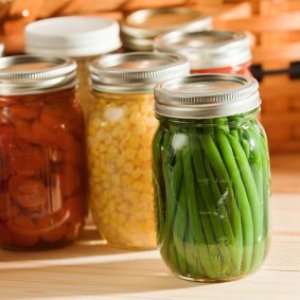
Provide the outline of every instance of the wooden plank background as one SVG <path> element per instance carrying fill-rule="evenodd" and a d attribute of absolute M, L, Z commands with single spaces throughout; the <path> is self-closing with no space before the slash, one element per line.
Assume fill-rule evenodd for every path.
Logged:
<path fill-rule="evenodd" d="M 0 40 L 6 44 L 6 52 L 10 54 L 21 52 L 24 46 L 23 33 L 24 26 L 33 20 L 47 17 L 78 14 L 79 15 L 99 15 L 119 20 L 131 11 L 143 8 L 177 6 L 187 6 L 211 14 L 214 18 L 214 24 L 216 28 L 235 30 L 246 30 L 252 32 L 253 42 L 253 62 L 262 66 L 264 70 L 288 69 L 292 61 L 300 61 L 300 0 L 187 0 L 111 0 L 107 1 L 95 0 L 0 0 Z M 271 152 L 300 152 L 300 104 L 300 79 L 292 80 L 288 74 L 279 75 L 266 77 L 261 83 L 261 95 L 263 100 L 262 113 L 262 120 L 269 137 Z"/>

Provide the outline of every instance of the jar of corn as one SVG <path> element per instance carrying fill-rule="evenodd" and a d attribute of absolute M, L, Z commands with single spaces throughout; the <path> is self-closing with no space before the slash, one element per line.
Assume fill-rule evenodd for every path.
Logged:
<path fill-rule="evenodd" d="M 180 56 L 171 54 L 147 53 L 138 52 L 134 53 L 108 55 L 94 61 L 90 65 L 92 87 L 96 99 L 96 103 L 88 121 L 88 148 L 90 180 L 90 201 L 92 213 L 97 227 L 101 234 L 109 244 L 121 247 L 139 249 L 150 249 L 156 247 L 156 242 L 154 208 L 151 167 L 151 148 L 152 138 L 157 126 L 153 111 L 154 101 L 153 89 L 155 84 L 159 81 L 189 73 L 189 65 L 186 59 Z"/>
<path fill-rule="evenodd" d="M 113 52 L 120 48 L 121 44 L 119 34 L 119 26 L 118 22 L 98 17 L 72 16 L 60 17 L 47 19 L 34 22 L 28 25 L 25 30 L 26 52 L 30 54 L 56 56 L 66 56 L 74 58 L 76 60 L 78 67 L 77 73 L 79 81 L 79 86 L 77 98 L 83 109 L 85 116 L 89 114 L 93 99 L 90 94 L 88 80 L 88 70 L 87 66 L 89 62 L 101 55 Z"/>

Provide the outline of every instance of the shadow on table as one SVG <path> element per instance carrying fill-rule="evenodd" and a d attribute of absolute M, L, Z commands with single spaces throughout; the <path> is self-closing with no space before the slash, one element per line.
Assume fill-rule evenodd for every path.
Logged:
<path fill-rule="evenodd" d="M 94 227 L 86 227 L 84 231 L 80 240 L 73 244 L 63 248 L 47 250 L 33 251 L 8 251 L 0 250 L 0 266 L 0 271 L 6 268 L 1 263 L 16 262 L 21 262 L 41 260 L 54 261 L 60 259 L 68 259 L 73 258 L 73 259 L 98 255 L 109 255 L 129 253 L 133 251 L 110 247 L 106 245 L 105 241 L 101 240 L 98 233 Z"/>
<path fill-rule="evenodd" d="M 76 297 L 76 299 L 86 299 L 98 297 L 112 295 L 137 293 L 179 289 L 194 287 L 200 285 L 178 279 L 168 272 L 162 261 L 158 258 L 142 258 L 137 253 L 135 259 L 112 262 L 104 262 L 100 263 L 72 265 L 60 267 L 43 267 L 36 269 L 0 270 L 0 283 L 1 299 L 30 299 L 41 298 L 70 299 Z M 9 286 L 14 287 L 9 290 Z"/>

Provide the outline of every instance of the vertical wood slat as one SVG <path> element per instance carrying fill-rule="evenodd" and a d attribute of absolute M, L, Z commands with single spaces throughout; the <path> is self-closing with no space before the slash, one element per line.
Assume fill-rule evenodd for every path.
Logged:
<path fill-rule="evenodd" d="M 251 0 L 252 8 L 252 16 L 248 18 L 236 18 L 229 20 L 219 20 L 218 25 L 225 29 L 253 30 L 256 38 L 256 43 L 254 47 L 254 62 L 261 64 L 264 69 L 269 70 L 289 68 L 291 61 L 300 61 L 300 0 Z M 300 133 L 298 129 L 300 125 L 300 79 L 293 80 L 287 75 L 266 76 L 260 85 L 260 90 L 263 101 L 262 112 L 262 119 L 268 135 L 272 152 L 300 152 Z"/>

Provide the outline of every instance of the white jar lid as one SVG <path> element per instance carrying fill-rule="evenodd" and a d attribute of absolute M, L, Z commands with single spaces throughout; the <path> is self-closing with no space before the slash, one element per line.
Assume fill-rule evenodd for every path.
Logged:
<path fill-rule="evenodd" d="M 69 16 L 71 17 L 60 17 L 47 19 L 34 22 L 28 25 L 25 30 L 25 40 L 26 52 L 32 54 L 58 56 L 83 57 L 100 55 L 114 51 L 121 47 L 120 35 L 119 34 L 120 31 L 118 22 L 99 17 Z"/>

